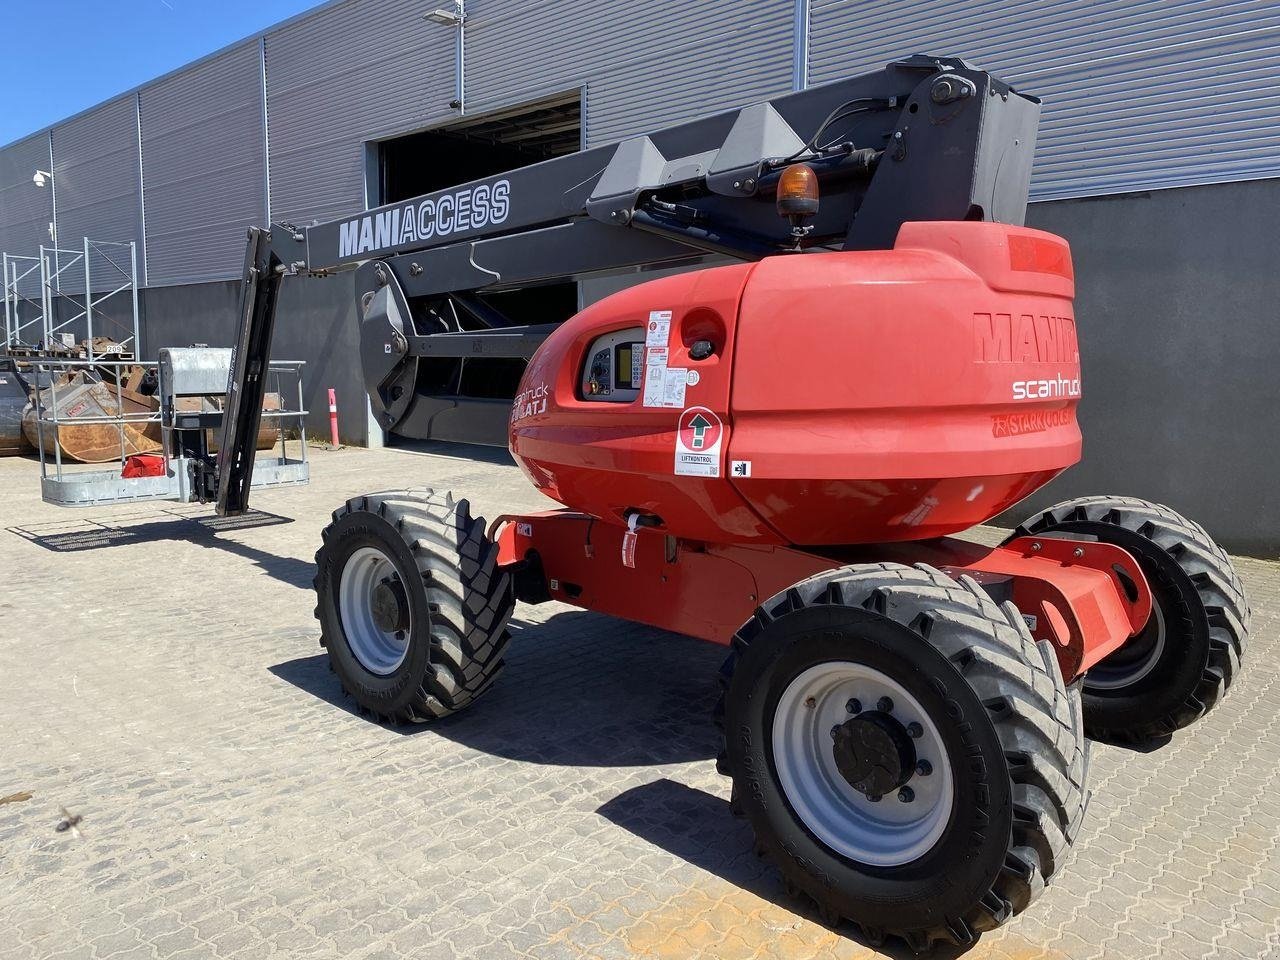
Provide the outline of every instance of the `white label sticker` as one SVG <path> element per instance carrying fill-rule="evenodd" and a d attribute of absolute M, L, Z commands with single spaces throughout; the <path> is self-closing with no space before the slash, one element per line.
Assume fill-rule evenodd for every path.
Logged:
<path fill-rule="evenodd" d="M 752 470 L 752 462 L 749 460 L 735 460 L 731 462 L 731 476 L 737 478 L 750 478 Z"/>
<path fill-rule="evenodd" d="M 627 530 L 624 534 L 621 547 L 621 557 L 623 565 L 628 568 L 636 568 L 636 554 L 638 535 L 636 531 L 639 518 L 639 514 L 633 514 L 629 517 Z"/>
<path fill-rule="evenodd" d="M 672 311 L 667 310 L 663 311 L 650 311 L 646 334 L 646 346 L 652 347 L 657 346 L 666 347 L 669 342 L 670 328 Z"/>
<path fill-rule="evenodd" d="M 1029 631 L 1034 632 L 1036 630 L 1038 621 L 1036 616 L 1031 614 L 1023 614 L 1023 619 L 1027 626 Z"/>
<path fill-rule="evenodd" d="M 685 401 L 685 391 L 687 383 L 687 368 L 668 368 L 667 373 L 663 406 L 674 408 L 683 408 Z"/>
<path fill-rule="evenodd" d="M 688 476 L 719 477 L 723 434 L 723 426 L 718 416 L 706 407 L 690 407 L 681 413 L 677 427 L 674 471 L 676 475 Z"/>
<path fill-rule="evenodd" d="M 643 392 L 643 407 L 663 407 L 667 366 L 667 347 L 646 347 L 646 365 Z"/>
<path fill-rule="evenodd" d="M 688 369 L 687 382 L 688 386 L 696 386 L 700 381 L 700 372 L 694 369 Z"/>

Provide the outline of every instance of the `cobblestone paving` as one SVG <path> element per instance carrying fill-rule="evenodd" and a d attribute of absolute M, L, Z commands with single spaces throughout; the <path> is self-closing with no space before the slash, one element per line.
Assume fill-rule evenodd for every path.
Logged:
<path fill-rule="evenodd" d="M 220 531 L 200 508 L 153 504 L 63 512 L 39 503 L 34 462 L 0 461 L 0 958 L 358 957 L 362 958 L 871 957 L 874 951 L 826 930 L 752 854 L 748 828 L 728 814 L 728 784 L 714 773 L 715 736 L 710 720 L 719 648 L 565 608 L 519 608 L 507 672 L 475 710 L 437 725 L 404 731 L 379 726 L 351 712 L 317 647 L 310 584 L 319 529 L 342 498 L 371 490 L 421 482 L 466 493 L 486 515 L 538 505 L 538 498 L 509 464 L 397 451 L 315 453 L 313 485 L 256 497 L 270 524 Z M 980 942 L 970 958 L 1280 958 L 1280 756 L 1277 642 L 1280 566 L 1245 559 L 1239 564 L 1254 601 L 1254 639 L 1243 680 L 1212 716 L 1155 753 L 1097 746 L 1092 769 L 1093 803 L 1073 860 L 1031 912 Z M 55 832 L 61 806 L 83 817 L 78 831 Z"/>

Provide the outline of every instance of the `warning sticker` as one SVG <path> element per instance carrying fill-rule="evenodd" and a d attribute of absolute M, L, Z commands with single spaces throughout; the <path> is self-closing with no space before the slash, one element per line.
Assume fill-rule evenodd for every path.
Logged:
<path fill-rule="evenodd" d="M 687 368 L 668 368 L 667 371 L 665 392 L 663 405 L 667 407 L 682 408 L 685 402 L 685 393 L 687 382 Z"/>
<path fill-rule="evenodd" d="M 667 310 L 663 311 L 650 311 L 649 320 L 646 332 L 646 347 L 668 347 L 672 311 Z"/>
<path fill-rule="evenodd" d="M 637 526 L 639 518 L 639 514 L 633 514 L 629 517 L 627 530 L 624 534 L 621 549 L 621 555 L 623 566 L 630 568 L 636 568 L 636 551 L 638 539 Z"/>
<path fill-rule="evenodd" d="M 720 477 L 721 449 L 723 434 L 723 426 L 718 416 L 706 407 L 696 406 L 684 410 L 680 416 L 677 429 L 674 471 L 676 475 L 714 477 Z"/>
<path fill-rule="evenodd" d="M 660 347 L 650 346 L 645 349 L 645 376 L 643 390 L 643 407 L 662 407 L 665 394 L 665 383 L 668 358 L 668 349 L 665 345 Z"/>
<path fill-rule="evenodd" d="M 689 380 L 687 368 L 669 368 L 669 342 L 672 311 L 650 311 L 646 335 L 646 344 L 644 356 L 643 407 L 683 408 L 685 404 L 685 390 Z"/>
<path fill-rule="evenodd" d="M 667 366 L 667 348 L 648 348 L 649 352 L 646 357 L 646 363 L 643 398 L 643 406 L 650 407 L 682 408 L 685 404 L 685 393 L 688 381 L 687 368 L 671 368 Z"/>

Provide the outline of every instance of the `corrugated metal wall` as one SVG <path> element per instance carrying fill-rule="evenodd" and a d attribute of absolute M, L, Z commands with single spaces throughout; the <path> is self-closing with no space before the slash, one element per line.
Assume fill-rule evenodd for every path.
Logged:
<path fill-rule="evenodd" d="M 242 268 L 245 228 L 266 220 L 266 174 L 259 42 L 251 41 L 144 88 L 140 93 L 140 107 L 147 249 L 147 279 L 151 285 L 196 282 L 213 277 L 233 276 Z"/>
<path fill-rule="evenodd" d="M 794 0 L 740 0 L 730 3 L 655 3 L 642 0 L 583 0 L 568 6 L 558 0 L 472 0 L 467 5 L 467 111 L 474 113 L 585 85 L 586 141 L 591 147 L 787 91 L 791 84 Z"/>
<path fill-rule="evenodd" d="M 868 70 L 912 52 L 965 55 L 1046 100 L 1033 189 L 1036 199 L 1099 194 L 1280 175 L 1280 5 L 1273 0 L 1009 0 L 810 0 L 810 83 L 819 83 Z M 633 0 L 469 0 L 467 39 L 467 107 L 471 115 L 582 87 L 587 143 L 595 145 L 778 93 L 791 87 L 795 0 L 728 0 L 663 4 Z M 259 41 L 251 40 L 56 126 L 52 133 L 59 239 L 67 247 L 83 238 L 141 240 L 145 199 L 148 281 L 156 285 L 232 276 L 240 267 L 240 229 L 266 215 Z M 271 214 L 300 224 L 339 217 L 365 205 L 365 142 L 452 120 L 455 30 L 422 20 L 433 4 L 422 0 L 341 0 L 265 33 Z M 0 249 L 30 255 L 46 241 L 54 191 L 31 184 L 33 170 L 50 167 L 46 133 L 0 149 Z M 146 188 L 139 191 L 139 105 Z"/>
<path fill-rule="evenodd" d="M 1045 100 L 1031 196 L 1038 199 L 1116 193 L 1153 188 L 1280 176 L 1280 91 L 1274 79 L 1280 66 L 1280 6 L 1273 0 L 1036 0 L 960 3 L 942 0 L 812 0 L 810 82 L 819 83 L 877 67 L 892 58 L 916 52 L 963 56 Z"/>
<path fill-rule="evenodd" d="M 41 244 L 51 244 L 49 225 L 53 219 L 53 198 L 50 184 L 41 189 L 31 181 L 36 170 L 51 170 L 48 133 L 42 133 L 17 142 L 0 152 L 0 251 L 35 257 Z M 39 297 L 38 273 L 32 276 L 18 285 L 23 296 Z M 23 262 L 19 267 L 20 274 L 31 265 Z"/>
<path fill-rule="evenodd" d="M 130 94 L 96 108 L 54 128 L 52 135 L 54 180 L 56 189 L 58 242 L 61 248 L 80 249 L 86 236 L 96 241 L 124 242 L 137 241 L 142 237 L 136 98 Z M 111 268 L 104 256 L 95 252 L 90 257 L 95 289 L 113 289 L 123 278 Z M 69 268 L 62 278 L 68 287 L 83 289 L 83 272 L 78 266 Z M 119 262 L 122 255 L 127 269 L 127 252 L 111 251 L 111 260 Z"/>
<path fill-rule="evenodd" d="M 421 127 L 456 115 L 449 107 L 454 85 L 454 31 L 422 20 L 431 5 L 420 0 L 346 0 L 267 34 L 267 69 L 272 217 L 298 223 L 333 219 L 364 208 L 364 143 L 368 140 Z"/>

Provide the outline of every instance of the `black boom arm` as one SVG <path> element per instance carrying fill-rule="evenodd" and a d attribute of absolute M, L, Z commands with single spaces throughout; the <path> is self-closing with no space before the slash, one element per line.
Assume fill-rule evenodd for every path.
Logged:
<path fill-rule="evenodd" d="M 276 224 L 267 232 L 251 230 L 241 300 L 241 330 L 233 366 L 219 463 L 218 512 L 237 513 L 245 507 L 279 283 L 284 274 L 313 274 L 357 266 L 356 289 L 364 374 L 374 413 L 385 428 L 431 417 L 458 398 L 434 396 L 419 378 L 419 358 L 526 358 L 552 328 L 514 325 L 476 296 L 573 279 L 697 263 L 711 256 L 754 260 L 773 253 L 890 248 L 904 221 L 979 219 L 1020 224 L 1024 218 L 1039 111 L 1038 102 L 960 59 L 913 56 L 880 70 L 496 175 L 305 229 Z M 821 206 L 801 230 L 775 211 L 778 180 L 788 164 L 808 163 L 820 184 Z"/>

